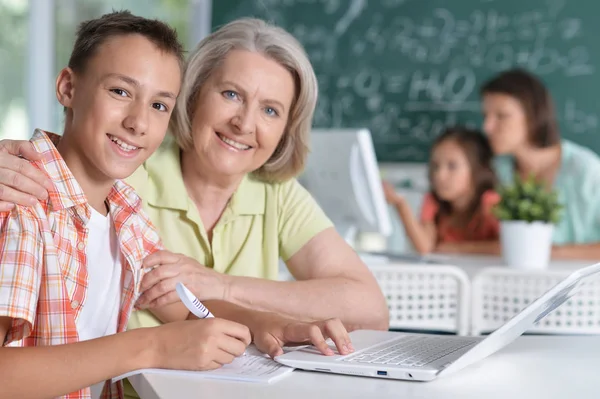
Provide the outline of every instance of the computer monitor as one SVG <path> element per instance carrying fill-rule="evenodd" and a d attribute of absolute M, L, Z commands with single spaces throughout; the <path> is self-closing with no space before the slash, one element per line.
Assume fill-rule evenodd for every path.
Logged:
<path fill-rule="evenodd" d="M 311 137 L 311 150 L 305 170 L 299 181 L 313 196 L 334 224 L 339 233 L 354 247 L 358 233 L 377 233 L 388 237 L 392 232 L 392 226 L 384 194 L 371 135 L 369 129 L 333 129 L 313 129 Z"/>

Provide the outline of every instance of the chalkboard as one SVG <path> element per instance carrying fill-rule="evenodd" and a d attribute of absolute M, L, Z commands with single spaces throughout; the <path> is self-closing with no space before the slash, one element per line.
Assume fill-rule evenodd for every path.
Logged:
<path fill-rule="evenodd" d="M 427 160 L 431 142 L 446 125 L 463 124 L 478 128 L 481 123 L 479 95 L 479 84 L 498 72 L 514 66 L 526 68 L 541 77 L 553 94 L 562 136 L 599 151 L 597 99 L 600 95 L 600 77 L 596 72 L 600 51 L 600 2 L 589 0 L 370 0 L 219 0 L 213 2 L 213 28 L 239 17 L 253 16 L 265 19 L 284 27 L 303 43 L 319 78 L 320 96 L 314 123 L 315 127 L 368 127 L 372 133 L 379 162 L 419 162 Z"/>

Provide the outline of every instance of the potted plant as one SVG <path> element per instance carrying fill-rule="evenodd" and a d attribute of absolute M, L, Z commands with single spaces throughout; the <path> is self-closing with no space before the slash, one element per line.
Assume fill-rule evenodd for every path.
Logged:
<path fill-rule="evenodd" d="M 556 191 L 547 187 L 543 182 L 536 181 L 533 175 L 524 180 L 515 174 L 513 183 L 499 188 L 500 202 L 494 207 L 493 212 L 500 222 L 500 239 L 502 256 L 506 264 L 510 267 L 532 269 L 542 269 L 548 266 L 551 254 L 554 225 L 560 220 L 562 207 L 558 200 L 558 195 Z"/>

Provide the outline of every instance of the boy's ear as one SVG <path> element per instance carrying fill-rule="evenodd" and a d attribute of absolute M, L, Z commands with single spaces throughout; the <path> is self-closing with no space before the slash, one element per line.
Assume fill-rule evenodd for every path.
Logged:
<path fill-rule="evenodd" d="M 68 67 L 64 67 L 60 72 L 56 80 L 56 94 L 57 98 L 61 105 L 67 108 L 71 107 L 73 102 L 75 89 L 75 83 L 76 77 L 74 71 Z"/>

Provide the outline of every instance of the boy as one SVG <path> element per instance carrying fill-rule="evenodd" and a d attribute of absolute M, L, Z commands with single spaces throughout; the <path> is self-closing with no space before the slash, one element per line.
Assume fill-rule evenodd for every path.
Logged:
<path fill-rule="evenodd" d="M 141 201 L 129 186 L 119 180 L 132 174 L 162 142 L 180 88 L 182 61 L 182 49 L 173 30 L 163 23 L 134 16 L 127 12 L 115 12 L 81 24 L 68 66 L 61 71 L 56 82 L 56 96 L 65 109 L 65 124 L 62 138 L 37 129 L 31 141 L 43 158 L 35 165 L 54 182 L 48 198 L 31 207 L 16 206 L 11 211 L 0 214 L 0 335 L 3 344 L 0 348 L 0 397 L 16 397 L 117 398 L 123 395 L 121 385 L 102 382 L 131 370 L 150 367 L 188 369 L 215 368 L 242 354 L 250 339 L 248 329 L 240 324 L 220 319 L 182 321 L 157 327 L 123 332 L 138 294 L 143 258 L 162 248 L 158 235 L 141 209 Z"/>

